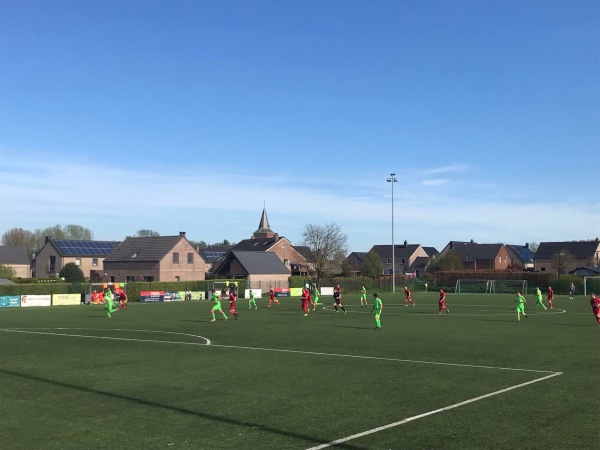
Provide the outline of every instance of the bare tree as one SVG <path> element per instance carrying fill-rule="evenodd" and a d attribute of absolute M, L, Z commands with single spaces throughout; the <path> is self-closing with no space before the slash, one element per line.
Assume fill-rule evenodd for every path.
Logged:
<path fill-rule="evenodd" d="M 14 228 L 9 230 L 3 234 L 2 239 L 3 245 L 19 245 L 25 247 L 30 258 L 35 254 L 39 252 L 44 245 L 47 236 L 57 239 L 92 240 L 93 236 L 92 232 L 87 228 L 77 225 L 70 224 L 65 226 L 57 225 L 41 229 L 36 229 L 34 232 L 20 228 Z"/>
<path fill-rule="evenodd" d="M 325 274 L 331 274 L 340 267 L 345 258 L 347 237 L 336 223 L 332 223 L 327 225 L 306 224 L 303 233 L 303 241 L 302 245 L 308 246 L 312 253 L 314 261 L 317 280 L 321 279 Z"/>

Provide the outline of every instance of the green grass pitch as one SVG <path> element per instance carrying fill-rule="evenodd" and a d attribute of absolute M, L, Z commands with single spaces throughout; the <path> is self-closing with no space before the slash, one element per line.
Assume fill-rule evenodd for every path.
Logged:
<path fill-rule="evenodd" d="M 448 294 L 449 314 L 437 315 L 437 294 L 414 293 L 415 307 L 405 307 L 402 295 L 382 294 L 384 305 L 381 330 L 375 330 L 370 308 L 361 308 L 358 294 L 343 295 L 348 314 L 334 312 L 331 297 L 321 298 L 326 304 L 304 318 L 298 298 L 279 298 L 281 305 L 266 309 L 266 298 L 257 299 L 259 310 L 249 310 L 246 299 L 237 300 L 241 319 L 210 322 L 210 301 L 150 304 L 130 303 L 127 311 L 117 311 L 107 320 L 101 306 L 0 309 L 0 449 L 306 449 L 329 448 L 366 449 L 585 449 L 597 447 L 599 401 L 597 391 L 600 372 L 600 331 L 585 297 L 558 296 L 551 311 L 536 311 L 533 295 L 527 295 L 527 319 L 516 320 L 514 296 L 502 295 Z"/>

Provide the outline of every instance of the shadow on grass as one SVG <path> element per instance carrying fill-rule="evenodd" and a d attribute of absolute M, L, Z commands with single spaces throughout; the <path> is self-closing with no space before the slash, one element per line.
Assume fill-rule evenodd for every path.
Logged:
<path fill-rule="evenodd" d="M 310 436 L 266 426 L 262 424 L 245 421 L 241 421 L 212 414 L 195 411 L 189 409 L 166 405 L 156 402 L 103 391 L 75 385 L 59 381 L 47 379 L 36 376 L 0 369 L 0 373 L 30 380 L 79 391 L 132 402 L 140 405 L 168 410 L 183 414 L 195 416 L 232 425 L 254 429 L 259 429 L 270 433 L 304 441 L 320 444 L 324 444 L 330 441 L 320 439 Z M 353 446 L 347 443 L 343 443 L 343 448 L 358 450 L 367 450 L 363 447 Z"/>

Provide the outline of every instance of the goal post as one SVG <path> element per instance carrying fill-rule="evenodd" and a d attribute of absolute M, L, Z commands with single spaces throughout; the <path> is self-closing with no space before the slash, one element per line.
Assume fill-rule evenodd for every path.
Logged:
<path fill-rule="evenodd" d="M 463 279 L 456 280 L 455 293 L 491 293 L 492 285 L 491 280 L 485 280 Z"/>
<path fill-rule="evenodd" d="M 585 276 L 584 279 L 584 295 L 588 295 L 592 293 L 600 294 L 600 276 Z"/>
<path fill-rule="evenodd" d="M 456 280 L 455 293 L 487 293 L 485 294 L 499 293 L 503 294 L 508 293 L 514 294 L 518 291 L 524 295 L 527 294 L 527 280 L 484 280 L 462 279 Z"/>
<path fill-rule="evenodd" d="M 506 294 L 513 294 L 520 291 L 523 295 L 527 295 L 528 285 L 527 280 L 492 280 L 493 286 L 493 293 Z"/>

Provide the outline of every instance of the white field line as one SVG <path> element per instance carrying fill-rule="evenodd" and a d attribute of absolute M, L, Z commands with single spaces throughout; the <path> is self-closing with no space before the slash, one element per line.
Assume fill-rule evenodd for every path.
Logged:
<path fill-rule="evenodd" d="M 562 372 L 548 371 L 529 369 L 476 365 L 402 359 L 368 356 L 305 351 L 254 347 L 213 344 L 209 339 L 201 336 L 181 333 L 145 330 L 107 329 L 90 329 L 105 331 L 135 331 L 185 335 L 204 339 L 207 343 L 182 342 L 102 336 L 93 336 L 74 334 L 46 332 L 15 329 L 0 329 L 0 331 L 9 332 L 87 338 L 159 343 L 193 345 L 237 349 L 265 351 L 322 356 L 398 362 L 424 364 L 470 368 L 528 372 L 549 374 L 542 377 L 460 402 L 392 423 L 310 448 L 306 450 L 316 450 L 329 447 L 398 426 L 442 412 L 450 410 L 532 384 L 562 375 Z M 56 328 L 62 330 L 67 330 L 67 328 Z M 86 330 L 80 328 L 73 329 Z"/>
<path fill-rule="evenodd" d="M 453 363 L 430 361 L 368 356 L 307 351 L 299 350 L 268 348 L 228 345 L 222 344 L 212 344 L 209 339 L 201 336 L 187 334 L 185 335 L 204 339 L 206 343 L 145 339 L 117 337 L 103 336 L 94 336 L 78 334 L 59 333 L 36 331 L 20 329 L 0 329 L 0 331 L 30 334 L 50 335 L 83 338 L 116 340 L 174 344 L 191 345 L 259 351 L 264 351 L 321 356 L 384 361 L 419 364 L 423 364 L 455 367 L 526 372 L 549 374 L 560 374 L 561 372 L 542 370 L 518 368 Z M 146 330 L 106 329 L 112 331 L 148 331 Z M 157 331 L 149 331 L 147 332 L 182 334 L 184 333 L 177 333 Z M 63 331 L 67 328 L 59 328 Z M 98 329 L 87 329 L 90 330 L 100 330 Z"/>
<path fill-rule="evenodd" d="M 531 384 L 546 380 L 550 378 L 562 375 L 562 372 L 556 372 L 549 375 L 503 389 L 486 394 L 457 403 L 418 415 L 407 418 L 397 422 L 392 423 L 339 439 L 307 449 L 308 450 L 317 450 L 322 449 L 346 442 L 398 426 L 423 418 L 439 413 L 457 408 L 472 403 L 517 389 L 524 387 Z"/>

